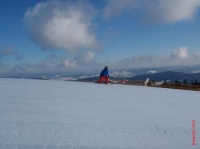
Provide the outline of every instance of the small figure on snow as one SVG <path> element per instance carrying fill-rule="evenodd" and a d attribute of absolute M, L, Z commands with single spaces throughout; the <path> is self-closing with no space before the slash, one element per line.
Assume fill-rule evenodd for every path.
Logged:
<path fill-rule="evenodd" d="M 100 74 L 98 83 L 101 83 L 103 79 L 105 80 L 105 84 L 109 83 L 108 82 L 109 77 L 108 68 L 106 65 L 105 67 Z"/>

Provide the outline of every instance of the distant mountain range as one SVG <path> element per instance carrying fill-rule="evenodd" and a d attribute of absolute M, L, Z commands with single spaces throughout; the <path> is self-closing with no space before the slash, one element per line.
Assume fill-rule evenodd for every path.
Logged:
<path fill-rule="evenodd" d="M 200 81 L 200 73 L 191 74 L 179 72 L 169 71 L 164 71 L 166 72 L 146 74 L 140 75 L 129 77 L 115 77 L 111 76 L 110 78 L 112 79 L 119 80 L 123 79 L 132 80 L 143 80 L 143 81 L 147 79 L 148 77 L 150 81 L 164 81 L 166 80 L 168 82 L 175 82 L 175 80 L 177 80 L 181 82 L 185 79 L 188 81 L 189 84 L 192 80 L 195 80 Z M 95 77 L 81 78 L 76 80 L 84 81 L 89 80 L 87 81 L 94 80 L 98 80 L 98 78 L 96 75 Z"/>
<path fill-rule="evenodd" d="M 162 81 L 167 80 L 171 82 L 174 82 L 177 78 L 177 80 L 181 81 L 185 79 L 189 81 L 188 82 L 192 80 L 196 80 L 200 81 L 200 65 L 190 65 L 188 66 L 171 66 L 159 67 L 145 68 L 129 69 L 113 70 L 109 70 L 110 77 L 111 79 L 120 80 L 124 79 L 131 80 L 146 80 L 148 77 L 152 82 L 152 80 L 157 81 Z M 14 74 L 10 76 L 9 75 L 1 76 L 0 74 L 0 77 L 21 78 L 39 79 L 46 80 L 51 80 L 49 79 L 56 80 L 61 80 L 65 81 L 72 80 L 70 81 L 79 80 L 98 80 L 101 69 L 99 71 L 95 70 L 96 71 L 82 72 L 69 72 L 71 73 L 58 72 L 38 74 Z"/>
<path fill-rule="evenodd" d="M 193 79 L 193 81 L 195 80 L 200 81 L 200 74 L 198 70 L 194 71 L 194 68 L 192 73 L 188 73 L 173 71 L 166 71 L 162 69 L 135 69 L 131 70 L 126 70 L 114 71 L 110 71 L 110 79 L 119 80 L 127 79 L 128 80 L 140 80 L 145 81 L 148 77 L 150 81 L 160 81 L 175 82 L 175 80 L 177 80 L 181 82 L 185 79 L 190 83 Z M 87 75 L 68 76 L 60 77 L 62 76 L 50 77 L 43 76 L 41 77 L 34 77 L 34 79 L 38 79 L 47 80 L 51 79 L 55 80 L 72 81 L 91 81 L 98 80 L 99 76 L 99 73 L 95 72 L 94 74 L 91 73 Z"/>
<path fill-rule="evenodd" d="M 163 72 L 154 74 L 150 74 L 135 76 L 128 79 L 131 80 L 146 80 L 148 77 L 150 80 L 151 81 L 165 81 L 165 80 L 169 82 L 175 82 L 173 81 L 177 80 L 182 82 L 185 78 L 188 82 L 189 83 L 193 80 L 198 80 L 199 82 L 200 78 L 200 73 L 191 74 L 179 72 L 170 71 L 167 71 Z"/>

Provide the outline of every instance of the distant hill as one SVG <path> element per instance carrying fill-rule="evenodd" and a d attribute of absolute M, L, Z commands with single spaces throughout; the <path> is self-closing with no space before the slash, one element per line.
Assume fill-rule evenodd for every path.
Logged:
<path fill-rule="evenodd" d="M 181 81 L 182 80 L 186 79 L 190 84 L 191 79 L 192 80 L 200 80 L 200 73 L 191 74 L 179 72 L 170 71 L 167 71 L 163 72 L 154 74 L 150 74 L 135 76 L 128 79 L 131 80 L 146 80 L 148 77 L 151 81 L 153 80 L 157 81 L 170 80 L 170 82 L 174 82 L 176 79 Z"/>
<path fill-rule="evenodd" d="M 131 77 L 120 78 L 116 77 L 115 78 L 111 77 L 111 79 L 119 80 L 123 79 L 132 80 L 146 80 L 148 77 L 150 80 L 151 81 L 158 81 L 171 80 L 168 82 L 174 82 L 177 78 L 177 80 L 182 81 L 185 79 L 189 82 L 190 84 L 191 80 L 196 80 L 200 81 L 200 73 L 191 74 L 179 72 L 170 71 L 166 71 L 164 72 L 151 74 L 139 75 Z M 91 81 L 98 80 L 98 77 L 90 77 L 92 78 L 79 79 L 77 80 L 86 81 Z"/>

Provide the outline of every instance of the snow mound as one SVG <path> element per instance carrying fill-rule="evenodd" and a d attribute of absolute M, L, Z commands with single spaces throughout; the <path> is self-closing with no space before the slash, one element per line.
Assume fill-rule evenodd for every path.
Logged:
<path fill-rule="evenodd" d="M 198 140 L 200 132 L 198 127 L 200 119 L 200 103 L 199 92 L 178 90 L 156 88 L 133 86 L 111 85 L 77 82 L 41 80 L 9 79 L 0 79 L 0 148 L 3 149 L 161 149 L 185 149 L 200 148 L 199 140 Z M 192 120 L 196 120 L 196 145 L 192 147 Z"/>

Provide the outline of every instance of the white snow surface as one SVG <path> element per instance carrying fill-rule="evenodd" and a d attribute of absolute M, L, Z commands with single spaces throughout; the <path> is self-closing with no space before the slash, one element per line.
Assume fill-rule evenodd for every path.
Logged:
<path fill-rule="evenodd" d="M 148 87 L 121 85 L 99 84 L 79 82 L 61 81 L 54 81 L 19 79 L 0 79 L 0 149 L 195 149 L 200 148 L 200 93 L 196 91 L 191 91 L 167 89 Z M 192 147 L 192 120 L 196 121 L 196 145 Z"/>

